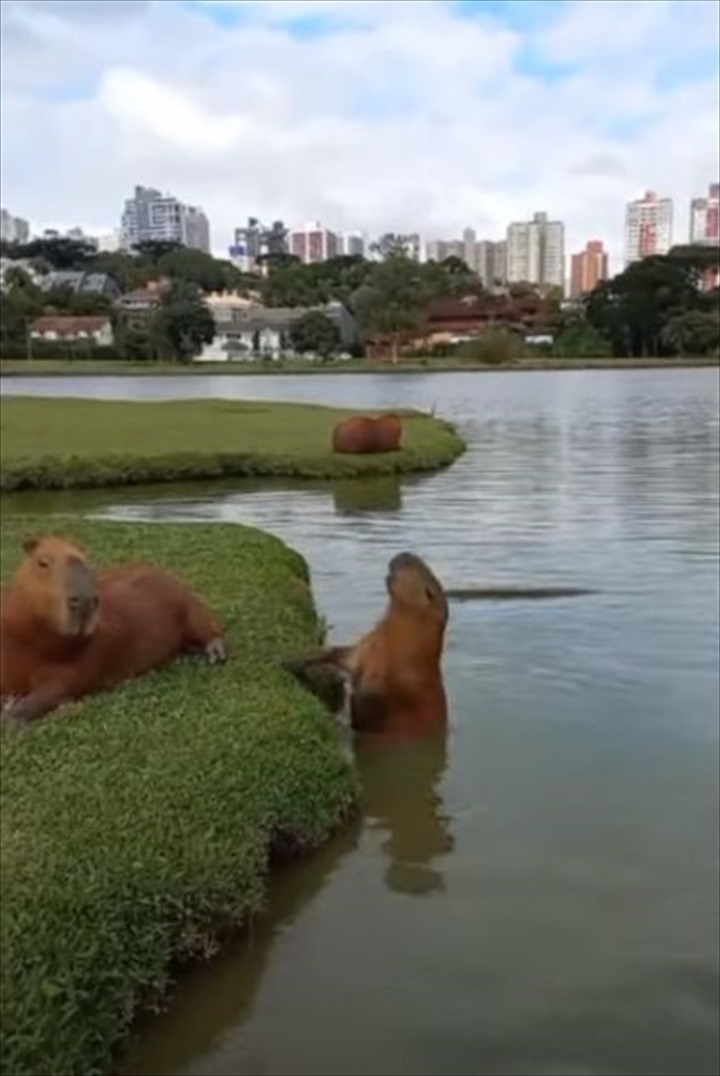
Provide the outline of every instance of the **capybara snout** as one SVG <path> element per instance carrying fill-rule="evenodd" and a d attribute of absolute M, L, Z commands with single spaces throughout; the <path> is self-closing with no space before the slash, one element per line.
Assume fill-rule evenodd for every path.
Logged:
<path fill-rule="evenodd" d="M 65 568 L 65 585 L 68 635 L 91 635 L 96 625 L 96 616 L 99 605 L 99 598 L 96 575 L 90 565 L 77 557 L 70 557 Z"/>

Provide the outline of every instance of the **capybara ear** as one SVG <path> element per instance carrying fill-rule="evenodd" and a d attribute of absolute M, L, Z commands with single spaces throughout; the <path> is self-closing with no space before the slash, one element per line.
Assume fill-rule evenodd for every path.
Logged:
<path fill-rule="evenodd" d="M 27 553 L 32 553 L 36 549 L 40 539 L 36 536 L 28 536 L 23 540 L 22 545 L 23 550 Z"/>

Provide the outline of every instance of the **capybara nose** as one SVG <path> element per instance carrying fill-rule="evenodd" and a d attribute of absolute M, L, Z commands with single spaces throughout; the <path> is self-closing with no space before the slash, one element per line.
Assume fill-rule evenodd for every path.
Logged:
<path fill-rule="evenodd" d="M 98 607 L 98 599 L 96 596 L 74 595 L 68 598 L 68 610 L 75 616 L 83 621 L 88 619 Z"/>

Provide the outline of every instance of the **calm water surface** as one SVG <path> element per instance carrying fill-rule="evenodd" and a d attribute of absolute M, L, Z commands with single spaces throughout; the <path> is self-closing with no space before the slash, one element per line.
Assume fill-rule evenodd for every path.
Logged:
<path fill-rule="evenodd" d="M 255 378 L 111 379 L 6 382 L 2 390 L 155 398 L 200 395 L 321 400 L 355 406 L 435 406 L 459 425 L 471 448 L 449 471 L 417 481 L 281 485 L 239 483 L 15 499 L 15 505 L 70 507 L 126 519 L 235 520 L 278 532 L 309 559 L 318 603 L 340 641 L 364 631 L 382 607 L 385 562 L 402 548 L 422 552 L 449 586 L 481 581 L 580 584 L 600 593 L 561 601 L 458 605 L 452 608 L 444 666 L 453 719 L 447 737 L 390 752 L 357 751 L 366 800 L 363 820 L 316 856 L 285 871 L 275 884 L 268 915 L 223 958 L 183 976 L 168 1014 L 143 1024 L 125 1070 L 129 1074 L 298 1074 L 709 1074 L 718 1072 L 719 416 L 717 370 L 659 371 Z"/>

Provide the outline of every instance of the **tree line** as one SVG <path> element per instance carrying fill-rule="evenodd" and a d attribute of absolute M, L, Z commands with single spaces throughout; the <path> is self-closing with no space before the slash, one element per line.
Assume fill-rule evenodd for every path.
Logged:
<path fill-rule="evenodd" d="M 156 315 L 140 328 L 127 326 L 117 319 L 110 297 L 58 289 L 42 292 L 20 268 L 8 271 L 2 296 L 2 344 L 4 353 L 25 341 L 28 323 L 48 309 L 73 314 L 107 313 L 114 318 L 119 351 L 123 357 L 189 359 L 214 337 L 214 326 L 204 298 L 211 292 L 230 292 L 252 297 L 270 307 L 321 307 L 332 302 L 343 303 L 353 314 L 359 331 L 358 354 L 369 340 L 385 338 L 396 356 L 403 342 L 421 332 L 430 302 L 442 298 L 472 299 L 475 310 L 489 322 L 491 339 L 474 343 L 475 350 L 502 346 L 516 353 L 522 345 L 523 314 L 530 313 L 534 322 L 553 338 L 543 349 L 561 357 L 633 357 L 717 354 L 720 344 L 720 301 L 718 288 L 705 292 L 701 286 L 703 272 L 717 263 L 718 251 L 707 247 L 677 248 L 667 256 L 646 258 L 599 285 L 579 303 L 563 303 L 559 289 L 538 289 L 528 284 L 515 284 L 503 289 L 487 289 L 463 260 L 452 256 L 441 262 L 420 263 L 406 256 L 401 242 L 377 252 L 379 261 L 353 254 L 306 266 L 292 255 L 267 256 L 264 275 L 243 273 L 228 261 L 173 243 L 141 242 L 134 251 L 100 252 L 79 240 L 44 238 L 22 245 L 1 244 L 0 255 L 25 259 L 38 272 L 68 269 L 110 274 L 125 293 L 162 277 L 169 281 Z M 339 334 L 333 321 L 316 309 L 297 320 L 290 335 L 295 349 L 329 355 L 340 348 Z"/>

